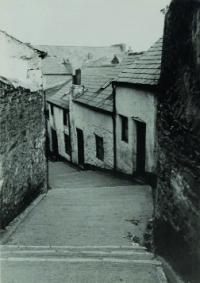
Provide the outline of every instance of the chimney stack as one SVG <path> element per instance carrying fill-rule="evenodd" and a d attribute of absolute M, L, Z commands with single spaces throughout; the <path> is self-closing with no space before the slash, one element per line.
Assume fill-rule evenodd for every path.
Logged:
<path fill-rule="evenodd" d="M 75 74 L 73 78 L 73 84 L 76 85 L 81 85 L 81 69 L 76 69 L 75 72 Z"/>

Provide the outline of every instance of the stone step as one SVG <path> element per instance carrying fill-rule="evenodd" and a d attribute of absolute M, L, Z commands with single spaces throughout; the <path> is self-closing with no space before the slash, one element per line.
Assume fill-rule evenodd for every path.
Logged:
<path fill-rule="evenodd" d="M 69 257 L 65 258 L 55 257 L 17 257 L 1 258 L 1 278 L 4 283 L 14 282 L 15 283 L 27 282 L 27 277 L 29 283 L 45 283 L 49 282 L 56 283 L 64 282 L 71 283 L 118 283 L 122 282 L 131 283 L 167 283 L 159 261 L 147 260 L 135 260 L 111 258 L 87 258 L 79 257 L 73 258 Z"/>
<path fill-rule="evenodd" d="M 89 245 L 83 246 L 70 246 L 46 245 L 40 246 L 42 245 L 37 246 L 33 245 L 1 245 L 0 248 L 0 253 L 5 252 L 9 252 L 24 251 L 28 250 L 29 251 L 35 251 L 40 250 L 38 251 L 47 250 L 68 251 L 80 251 L 105 252 L 122 252 L 120 251 L 129 252 L 127 251 L 134 252 L 146 252 L 146 248 L 137 244 L 132 244 L 130 245 L 114 245 L 98 246 L 100 245 L 94 246 L 87 246 Z"/>
<path fill-rule="evenodd" d="M 59 258 L 72 259 L 76 258 L 93 259 L 110 259 L 112 260 L 117 259 L 122 260 L 120 259 L 133 260 L 145 260 L 143 261 L 153 260 L 153 262 L 155 258 L 153 254 L 143 251 L 137 250 L 139 251 L 131 250 L 109 250 L 105 251 L 99 250 L 88 250 L 80 249 L 82 250 L 76 249 L 77 250 L 71 249 L 62 249 L 50 248 L 48 249 L 34 249 L 12 250 L 3 250 L 1 253 L 1 258 L 21 258 L 25 257 L 32 258 L 30 257 L 45 258 Z"/>
<path fill-rule="evenodd" d="M 83 262 L 96 262 L 100 261 L 113 262 L 128 262 L 136 264 L 147 264 L 160 265 L 160 262 L 156 260 L 153 254 L 146 251 L 143 247 L 139 246 L 132 247 L 126 246 L 75 246 L 77 247 L 71 246 L 2 246 L 1 251 L 1 260 L 14 261 L 26 260 L 31 261 L 41 261 L 46 260 L 50 261 Z"/>

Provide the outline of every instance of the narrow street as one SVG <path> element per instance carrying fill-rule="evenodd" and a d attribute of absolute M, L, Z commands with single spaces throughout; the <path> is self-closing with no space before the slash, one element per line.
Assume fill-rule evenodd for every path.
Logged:
<path fill-rule="evenodd" d="M 134 184 L 129 180 L 119 178 L 106 173 L 95 171 L 83 171 L 62 162 L 49 162 L 49 180 L 51 189 L 38 205 L 30 212 L 11 236 L 1 250 L 1 278 L 3 283 L 43 283 L 52 282 L 56 283 L 65 282 L 84 283 L 103 282 L 126 282 L 145 283 L 166 282 L 159 262 L 142 246 L 143 236 L 148 220 L 152 217 L 153 209 L 151 190 L 148 186 Z M 133 244 L 131 238 L 142 244 Z"/>

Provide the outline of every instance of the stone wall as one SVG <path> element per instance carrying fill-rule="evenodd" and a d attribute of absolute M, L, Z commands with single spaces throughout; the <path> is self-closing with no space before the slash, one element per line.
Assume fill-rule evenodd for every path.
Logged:
<path fill-rule="evenodd" d="M 200 1 L 178 0 L 173 0 L 165 19 L 164 41 L 161 80 L 162 87 L 158 105 L 158 117 L 157 121 L 158 133 L 159 154 L 158 173 L 158 182 L 156 202 L 156 212 L 155 239 L 159 251 L 170 259 L 174 266 L 185 278 L 191 282 L 200 282 L 200 274 L 199 270 L 200 258 Z"/>
<path fill-rule="evenodd" d="M 46 163 L 44 142 L 45 138 L 45 124 L 43 112 L 43 106 L 44 104 L 42 92 L 31 92 L 20 87 L 14 88 L 11 84 L 0 82 L 0 163 L 1 167 L 0 174 L 0 202 L 1 206 L 0 213 L 0 217 L 1 221 L 0 226 L 2 229 L 10 221 L 39 193 L 46 190 Z"/>

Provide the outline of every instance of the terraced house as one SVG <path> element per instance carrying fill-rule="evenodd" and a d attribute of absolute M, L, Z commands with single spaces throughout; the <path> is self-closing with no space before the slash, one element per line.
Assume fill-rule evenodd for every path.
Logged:
<path fill-rule="evenodd" d="M 114 64 L 110 64 L 108 65 L 88 67 L 82 71 L 81 85 L 73 85 L 72 94 L 70 102 L 70 114 L 71 134 L 72 156 L 72 162 L 81 166 L 90 165 L 108 169 L 112 169 L 114 165 L 113 138 L 113 104 L 112 87 L 111 82 L 116 77 L 119 72 L 119 68 Z"/>
<path fill-rule="evenodd" d="M 143 175 L 147 173 L 155 173 L 157 157 L 156 134 L 157 97 L 159 85 L 162 49 L 162 39 L 159 39 L 153 46 L 138 58 L 135 61 L 134 57 L 131 63 L 124 68 L 117 78 L 113 83 L 114 88 L 115 106 L 115 164 L 116 170 L 128 174 L 136 173 L 140 175 Z"/>
<path fill-rule="evenodd" d="M 50 147 L 55 156 L 59 155 L 72 162 L 81 166 L 91 166 L 118 171 L 130 175 L 136 174 L 141 176 L 155 174 L 157 158 L 156 135 L 157 95 L 159 88 L 159 83 L 161 63 L 162 47 L 162 39 L 159 39 L 150 49 L 143 53 L 129 53 L 125 55 L 121 63 L 113 62 L 105 65 L 92 63 L 87 65 L 75 78 L 71 91 L 68 84 L 63 85 L 57 93 L 47 100 L 49 107 L 49 125 Z"/>

